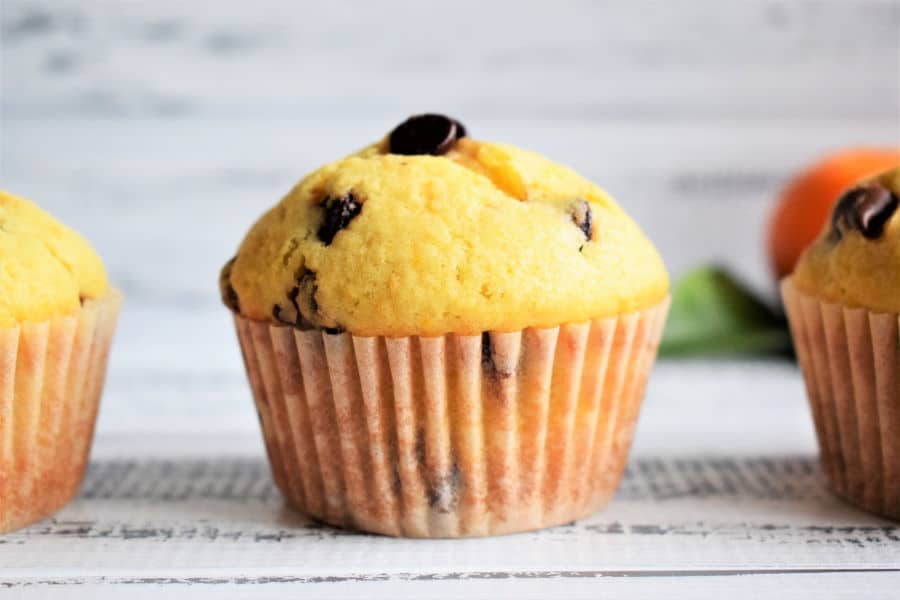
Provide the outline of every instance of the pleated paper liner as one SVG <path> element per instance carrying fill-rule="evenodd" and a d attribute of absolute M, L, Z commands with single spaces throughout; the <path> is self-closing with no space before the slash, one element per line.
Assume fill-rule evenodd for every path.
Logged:
<path fill-rule="evenodd" d="M 467 336 L 385 338 L 329 334 L 261 323 L 234 316 L 275 480 L 288 502 L 305 514 L 337 526 L 397 536 L 422 537 L 482 536 L 543 528 L 585 516 L 609 502 L 623 472 L 645 386 L 657 349 L 668 308 L 668 300 L 647 311 L 554 328 Z"/>
<path fill-rule="evenodd" d="M 120 293 L 114 291 L 97 300 L 87 300 L 76 314 L 0 330 L 0 532 L 11 531 L 51 515 L 62 507 L 77 493 L 87 461 L 110 347 L 121 299 Z"/>
<path fill-rule="evenodd" d="M 878 313 L 825 302 L 799 291 L 789 277 L 782 284 L 782 292 L 800 364 L 803 372 L 817 435 L 823 469 L 833 491 L 848 501 L 871 512 L 900 520 L 900 382 L 900 359 L 897 314 Z"/>

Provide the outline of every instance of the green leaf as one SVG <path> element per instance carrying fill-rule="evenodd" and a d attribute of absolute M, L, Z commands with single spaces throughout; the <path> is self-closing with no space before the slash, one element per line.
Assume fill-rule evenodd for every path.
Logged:
<path fill-rule="evenodd" d="M 686 274 L 675 285 L 672 292 L 672 305 L 660 351 L 661 356 L 669 357 L 779 354 L 786 355 L 791 351 L 791 339 L 785 319 L 723 268 L 701 267 Z"/>

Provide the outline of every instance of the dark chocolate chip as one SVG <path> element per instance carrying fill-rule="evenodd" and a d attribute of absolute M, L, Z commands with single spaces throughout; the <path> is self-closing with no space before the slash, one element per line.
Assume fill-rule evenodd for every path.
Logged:
<path fill-rule="evenodd" d="M 837 203 L 832 214 L 831 229 L 829 236 L 832 242 L 840 241 L 845 234 L 853 230 L 857 230 L 866 238 L 870 240 L 878 239 L 882 235 L 885 226 L 900 204 L 900 200 L 890 189 L 876 183 L 854 187 L 843 194 Z"/>
<path fill-rule="evenodd" d="M 593 219 L 592 210 L 589 203 L 581 198 L 575 201 L 572 210 L 572 221 L 583 233 L 587 241 L 591 240 L 593 236 Z M 584 247 L 582 246 L 579 251 Z"/>
<path fill-rule="evenodd" d="M 316 273 L 305 268 L 297 278 L 296 293 L 291 300 L 295 308 L 300 315 L 310 321 L 315 321 L 314 317 L 318 313 L 319 307 L 316 298 L 317 288 Z"/>
<path fill-rule="evenodd" d="M 876 239 L 881 237 L 887 222 L 897 209 L 900 199 L 890 190 L 882 186 L 869 186 L 869 191 L 858 205 L 859 222 L 862 234 L 868 239 Z"/>
<path fill-rule="evenodd" d="M 276 321 L 286 325 L 291 325 L 292 327 L 295 323 L 294 321 L 282 316 L 284 309 L 280 304 L 274 304 L 272 310 L 272 318 Z"/>
<path fill-rule="evenodd" d="M 457 121 L 444 115 L 434 114 L 423 114 L 411 117 L 394 129 L 389 136 L 389 152 L 393 154 L 410 155 L 441 155 L 450 150 L 457 140 L 466 135 L 466 131 L 463 125 Z"/>
<path fill-rule="evenodd" d="M 464 125 L 459 121 L 453 118 L 453 122 L 456 127 L 456 136 L 457 140 L 462 138 L 467 137 L 467 131 Z"/>
<path fill-rule="evenodd" d="M 326 246 L 330 245 L 338 232 L 347 227 L 352 220 L 359 215 L 362 209 L 362 205 L 351 191 L 339 198 L 327 197 L 324 201 L 324 215 L 322 223 L 317 232 L 317 236 Z"/>
<path fill-rule="evenodd" d="M 288 301 L 287 305 L 278 304 L 274 305 L 272 314 L 274 319 L 284 324 L 293 326 L 302 329 L 312 329 L 316 325 L 306 316 L 316 313 L 317 305 L 314 298 L 315 290 L 315 273 L 306 269 L 302 269 L 295 278 L 296 284 L 289 289 L 286 295 Z"/>
<path fill-rule="evenodd" d="M 344 329 L 341 325 L 329 319 L 320 312 L 316 297 L 317 291 L 316 272 L 304 268 L 299 271 L 295 278 L 296 284 L 289 289 L 287 293 L 288 304 L 277 304 L 273 306 L 272 313 L 273 319 L 281 323 L 305 330 L 314 329 L 321 329 L 332 335 L 343 333 Z"/>
<path fill-rule="evenodd" d="M 222 301 L 229 309 L 236 313 L 240 313 L 240 305 L 239 298 L 231 282 L 231 272 L 237 257 L 235 256 L 226 263 L 220 272 L 219 283 L 220 293 Z"/>

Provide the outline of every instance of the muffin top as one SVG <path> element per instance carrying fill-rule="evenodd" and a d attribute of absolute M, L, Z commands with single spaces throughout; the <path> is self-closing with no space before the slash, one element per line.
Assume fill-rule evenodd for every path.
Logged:
<path fill-rule="evenodd" d="M 63 225 L 33 203 L 0 190 L 0 327 L 11 327 L 26 321 L 43 321 L 55 316 L 73 313 L 84 299 L 101 297 L 107 290 L 108 284 L 103 264 L 91 247 L 79 234 Z"/>
<path fill-rule="evenodd" d="M 405 121 L 382 140 L 350 156 L 324 166 L 304 178 L 281 202 L 264 214 L 246 235 L 235 258 L 225 265 L 219 280 L 224 303 L 247 318 L 274 321 L 299 327 L 388 336 L 463 334 L 554 326 L 643 309 L 662 301 L 668 290 L 668 276 L 659 255 L 638 227 L 604 191 L 568 168 L 514 146 L 472 140 L 458 121 L 438 115 L 421 115 Z"/>
<path fill-rule="evenodd" d="M 830 302 L 882 312 L 900 312 L 900 218 L 897 213 L 900 196 L 900 166 L 860 182 L 843 193 L 834 208 L 830 222 L 817 239 L 802 255 L 794 274 L 794 282 L 801 290 Z"/>

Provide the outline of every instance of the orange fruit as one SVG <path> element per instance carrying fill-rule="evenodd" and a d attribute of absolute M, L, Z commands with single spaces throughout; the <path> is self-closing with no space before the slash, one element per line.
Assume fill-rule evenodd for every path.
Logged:
<path fill-rule="evenodd" d="M 767 246 L 772 269 L 778 279 L 790 274 L 804 249 L 815 240 L 830 216 L 832 208 L 842 192 L 861 178 L 900 165 L 900 148 L 884 148 L 861 147 L 849 149 L 828 155 L 791 179 L 781 194 L 769 224 Z"/>

